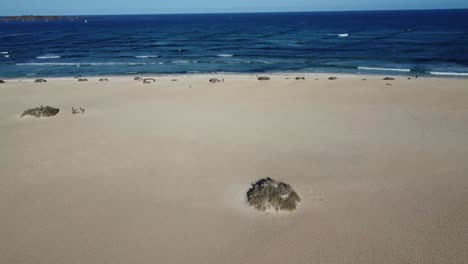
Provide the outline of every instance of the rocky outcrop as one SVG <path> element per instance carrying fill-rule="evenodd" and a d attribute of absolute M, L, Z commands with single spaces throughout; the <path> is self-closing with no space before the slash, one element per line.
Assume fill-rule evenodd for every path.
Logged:
<path fill-rule="evenodd" d="M 293 189 L 290 185 L 283 182 L 279 182 L 272 179 L 268 177 L 268 178 L 261 179 L 256 182 L 252 184 L 251 188 L 247 192 L 247 200 L 249 205 L 260 211 L 265 211 L 271 209 L 278 211 L 284 210 L 289 211 L 295 210 L 297 206 L 301 200 L 297 193 Z"/>
<path fill-rule="evenodd" d="M 59 109 L 57 108 L 52 107 L 48 106 L 44 107 L 45 106 L 39 106 L 41 107 L 32 108 L 25 111 L 23 113 L 21 116 L 22 117 L 27 115 L 39 118 L 40 117 L 49 117 L 57 115 L 59 113 Z"/>

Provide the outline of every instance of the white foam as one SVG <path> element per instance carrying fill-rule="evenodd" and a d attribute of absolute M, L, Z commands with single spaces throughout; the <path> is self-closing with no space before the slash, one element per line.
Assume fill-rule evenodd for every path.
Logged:
<path fill-rule="evenodd" d="M 342 37 L 348 37 L 349 35 L 349 33 L 345 33 L 343 34 L 337 34 L 337 36 Z"/>
<path fill-rule="evenodd" d="M 140 55 L 138 56 L 134 56 L 137 58 L 142 58 L 140 59 L 149 58 L 157 58 L 160 56 L 156 55 Z"/>
<path fill-rule="evenodd" d="M 104 66 L 123 65 L 127 65 L 134 66 L 139 65 L 156 64 L 154 63 L 128 63 L 108 62 L 94 62 L 74 63 L 68 63 L 62 62 L 64 63 L 18 63 L 15 65 L 22 66 L 78 66 L 76 67 L 85 66 Z"/>
<path fill-rule="evenodd" d="M 389 68 L 371 67 L 358 67 L 359 70 L 366 70 L 383 71 L 387 71 L 404 72 L 408 72 L 412 71 L 410 69 L 398 68 Z"/>
<path fill-rule="evenodd" d="M 232 57 L 235 55 L 231 54 L 220 54 L 216 56 L 220 57 Z"/>
<path fill-rule="evenodd" d="M 57 59 L 61 57 L 62 56 L 54 55 L 45 55 L 36 57 L 38 59 Z"/>
<path fill-rule="evenodd" d="M 452 72 L 428 72 L 432 75 L 438 75 L 455 76 L 468 76 L 468 73 Z"/>
<path fill-rule="evenodd" d="M 10 53 L 7 51 L 3 51 L 5 52 L 0 52 L 0 54 L 5 55 Z"/>
<path fill-rule="evenodd" d="M 4 55 L 5 58 L 10 58 L 10 55 Z"/>

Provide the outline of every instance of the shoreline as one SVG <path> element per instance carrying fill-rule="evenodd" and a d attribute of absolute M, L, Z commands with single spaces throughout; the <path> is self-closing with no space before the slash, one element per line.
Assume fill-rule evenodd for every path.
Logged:
<path fill-rule="evenodd" d="M 407 78 L 415 79 L 415 75 L 378 74 L 335 73 L 315 73 L 293 72 L 260 73 L 222 73 L 196 73 L 152 74 L 139 74 L 117 75 L 83 75 L 79 77 L 75 76 L 48 77 L 40 76 L 35 77 L 29 76 L 22 78 L 0 78 L 5 81 L 25 81 L 38 79 L 57 80 L 75 80 L 79 78 L 96 79 L 102 78 L 133 79 L 134 77 L 161 78 L 172 78 L 177 77 L 181 78 L 186 77 L 253 77 L 259 76 L 278 77 L 291 77 L 289 78 L 304 76 L 302 77 L 317 78 L 331 77 L 346 78 L 380 78 L 391 77 L 397 79 L 409 79 Z M 418 79 L 428 78 L 429 79 L 465 80 L 468 79 L 468 76 L 433 75 L 417 75 Z"/>

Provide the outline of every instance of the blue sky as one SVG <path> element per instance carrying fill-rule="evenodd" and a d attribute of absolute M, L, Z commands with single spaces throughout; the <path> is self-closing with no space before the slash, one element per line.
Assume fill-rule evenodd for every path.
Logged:
<path fill-rule="evenodd" d="M 47 14 L 54 15 L 63 15 L 116 14 L 146 14 L 169 13 L 203 13 L 226 12 L 267 12 L 290 11 L 330 11 L 353 10 L 378 10 L 401 9 L 432 9 L 455 8 L 468 8 L 468 0 L 347 0 L 233 0 L 229 1 L 217 0 L 0 0 L 0 15 L 22 15 L 26 14 L 43 15 Z"/>

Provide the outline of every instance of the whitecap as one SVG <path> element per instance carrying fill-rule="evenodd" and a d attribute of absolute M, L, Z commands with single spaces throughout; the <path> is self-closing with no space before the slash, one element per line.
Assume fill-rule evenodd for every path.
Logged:
<path fill-rule="evenodd" d="M 235 55 L 231 54 L 219 54 L 216 56 L 221 57 L 232 57 Z"/>
<path fill-rule="evenodd" d="M 338 37 L 348 37 L 349 35 L 349 33 L 346 33 L 342 34 L 337 34 Z"/>
<path fill-rule="evenodd" d="M 432 75 L 438 75 L 455 76 L 468 76 L 468 73 L 454 72 L 428 72 Z"/>
<path fill-rule="evenodd" d="M 3 51 L 5 52 L 0 52 L 0 54 L 5 55 L 10 53 L 7 51 Z"/>
<path fill-rule="evenodd" d="M 412 71 L 410 69 L 398 68 L 389 68 L 371 67 L 358 67 L 359 70 L 365 70 L 382 71 L 387 71 L 404 72 L 408 72 Z"/>
<path fill-rule="evenodd" d="M 62 56 L 54 55 L 45 55 L 36 57 L 38 59 L 57 59 L 61 57 Z"/>
<path fill-rule="evenodd" d="M 182 63 L 180 64 L 184 63 L 182 64 L 190 63 L 190 61 L 182 60 L 175 60 L 177 61 L 172 61 L 172 63 Z"/>
<path fill-rule="evenodd" d="M 5 58 L 10 58 L 10 55 L 4 55 Z"/>
<path fill-rule="evenodd" d="M 142 59 L 149 58 L 157 58 L 160 56 L 156 55 L 139 55 L 134 57 Z"/>

